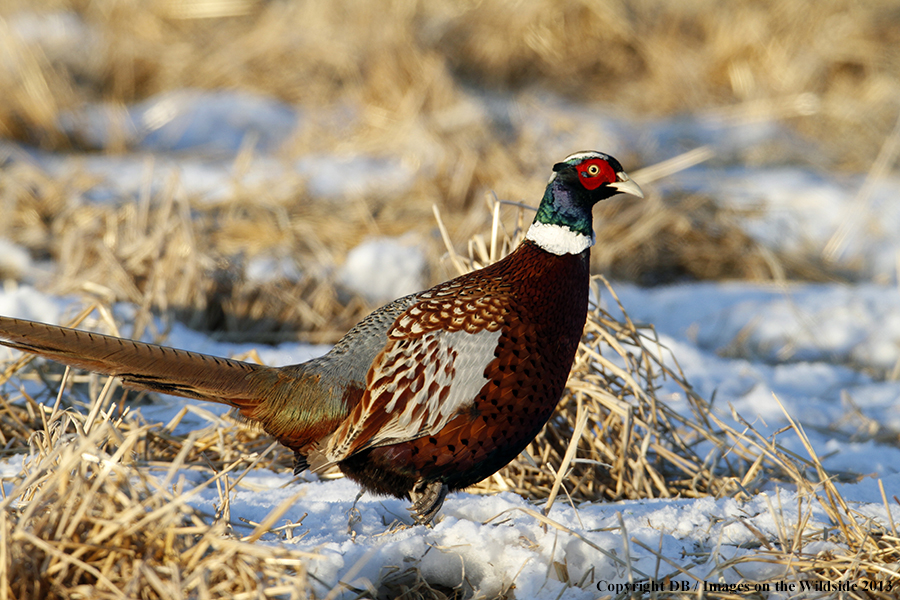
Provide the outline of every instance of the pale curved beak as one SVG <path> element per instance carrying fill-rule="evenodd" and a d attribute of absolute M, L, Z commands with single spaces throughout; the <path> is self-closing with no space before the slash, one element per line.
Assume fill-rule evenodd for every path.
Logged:
<path fill-rule="evenodd" d="M 617 175 L 618 181 L 607 186 L 616 189 L 618 193 L 622 193 L 644 198 L 644 194 L 638 184 L 629 178 L 627 174 L 623 172 L 619 172 Z"/>

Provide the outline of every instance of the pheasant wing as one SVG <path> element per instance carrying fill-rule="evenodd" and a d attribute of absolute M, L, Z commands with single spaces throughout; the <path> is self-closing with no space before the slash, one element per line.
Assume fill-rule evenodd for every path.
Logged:
<path fill-rule="evenodd" d="M 503 324 L 508 317 L 507 299 L 502 294 L 485 292 L 482 286 L 454 290 L 453 294 L 437 288 L 420 296 L 420 301 L 401 314 L 388 332 L 387 343 L 372 363 L 366 377 L 366 389 L 361 399 L 337 430 L 319 443 L 309 457 L 313 470 L 325 468 L 367 448 L 394 444 L 434 434 L 442 429 L 455 415 L 473 405 L 481 390 L 488 382 L 486 371 L 496 355 Z"/>

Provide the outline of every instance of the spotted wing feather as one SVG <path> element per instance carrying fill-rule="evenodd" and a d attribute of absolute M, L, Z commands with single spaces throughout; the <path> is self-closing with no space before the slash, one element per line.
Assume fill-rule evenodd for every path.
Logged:
<path fill-rule="evenodd" d="M 338 429 L 324 440 L 310 456 L 312 469 L 321 469 L 367 448 L 390 445 L 434 434 L 446 425 L 452 418 L 472 405 L 479 392 L 488 381 L 484 373 L 496 357 L 497 344 L 507 310 L 503 286 L 495 282 L 468 282 L 465 286 L 452 282 L 420 295 L 418 302 L 401 314 L 387 334 L 387 343 L 371 365 L 366 378 L 366 390 L 358 404 Z"/>

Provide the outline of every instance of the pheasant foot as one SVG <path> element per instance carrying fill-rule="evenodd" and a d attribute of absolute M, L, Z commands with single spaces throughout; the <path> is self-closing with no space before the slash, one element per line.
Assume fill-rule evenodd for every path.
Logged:
<path fill-rule="evenodd" d="M 430 525 L 432 521 L 441 508 L 444 501 L 449 491 L 448 486 L 439 481 L 435 481 L 427 482 L 420 480 L 409 494 L 413 503 L 410 510 L 415 521 L 419 524 L 426 525 Z"/>

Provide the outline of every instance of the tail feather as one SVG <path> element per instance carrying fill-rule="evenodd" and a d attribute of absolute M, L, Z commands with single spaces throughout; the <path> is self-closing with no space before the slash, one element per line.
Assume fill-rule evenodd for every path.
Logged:
<path fill-rule="evenodd" d="M 260 402 L 260 382 L 278 379 L 276 369 L 255 364 L 109 336 L 25 320 L 0 317 L 0 344 L 39 355 L 71 366 L 118 377 L 128 387 L 220 403 L 238 407 L 249 407 Z"/>

